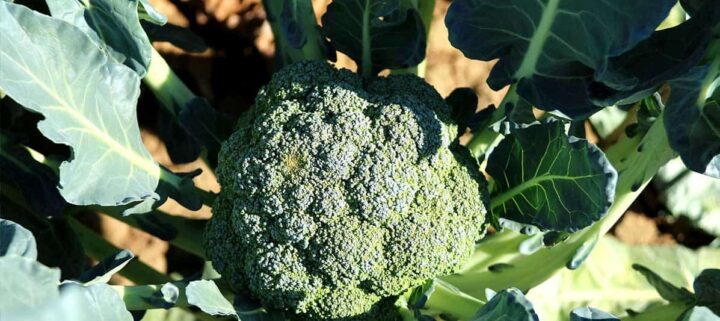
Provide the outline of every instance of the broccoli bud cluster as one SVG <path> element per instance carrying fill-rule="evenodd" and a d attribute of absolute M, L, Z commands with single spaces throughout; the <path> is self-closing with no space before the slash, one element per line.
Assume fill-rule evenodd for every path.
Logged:
<path fill-rule="evenodd" d="M 457 151 L 456 126 L 451 123 L 449 107 L 432 87 L 414 75 L 395 75 L 366 80 L 347 70 L 337 70 L 326 62 L 297 63 L 276 73 L 270 83 L 259 92 L 254 107 L 241 118 L 235 133 L 223 144 L 216 173 L 223 189 L 216 201 L 206 237 L 208 254 L 216 268 L 235 289 L 249 292 L 266 306 L 291 312 L 299 320 L 396 320 L 392 307 L 394 297 L 432 277 L 454 272 L 471 253 L 475 243 L 484 233 L 486 186 L 477 166 Z"/>

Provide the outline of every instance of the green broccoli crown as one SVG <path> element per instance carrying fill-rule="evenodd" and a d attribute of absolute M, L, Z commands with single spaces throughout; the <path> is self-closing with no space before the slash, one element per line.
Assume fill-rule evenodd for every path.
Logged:
<path fill-rule="evenodd" d="M 246 289 L 267 306 L 294 312 L 301 318 L 315 320 L 393 320 L 397 317 L 388 312 L 395 296 L 429 278 L 454 272 L 470 254 L 484 231 L 486 187 L 481 174 L 454 151 L 456 127 L 449 122 L 450 110 L 438 93 L 421 79 L 410 74 L 365 80 L 348 70 L 337 70 L 326 62 L 296 63 L 276 73 L 271 82 L 259 92 L 254 108 L 242 117 L 235 132 L 221 148 L 217 173 L 222 187 L 207 232 L 207 249 L 215 267 L 235 288 Z"/>

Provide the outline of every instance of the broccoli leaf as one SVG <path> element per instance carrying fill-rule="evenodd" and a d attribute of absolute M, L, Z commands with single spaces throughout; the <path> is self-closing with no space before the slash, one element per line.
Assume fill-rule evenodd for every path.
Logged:
<path fill-rule="evenodd" d="M 491 300 L 476 313 L 469 321 L 485 321 L 502 320 L 525 321 L 540 321 L 531 303 L 525 297 L 519 289 L 511 288 L 502 291 L 494 295 Z"/>
<path fill-rule="evenodd" d="M 448 28 L 451 44 L 472 59 L 489 60 L 500 58 L 487 81 L 490 87 L 497 90 L 509 84 L 517 83 L 518 94 L 540 109 L 547 110 L 558 110 L 572 118 L 582 118 L 600 109 L 590 101 L 586 88 L 595 77 L 602 77 L 610 57 L 622 54 L 650 35 L 676 2 L 675 0 L 609 1 L 581 0 L 516 0 L 501 4 L 491 0 L 458 0 L 453 2 L 448 10 L 445 21 Z M 615 88 L 628 85 L 628 79 L 608 79 L 607 86 Z"/>
<path fill-rule="evenodd" d="M 129 263 L 135 256 L 130 250 L 122 250 L 121 251 L 111 256 L 106 258 L 90 269 L 84 272 L 77 280 L 85 285 L 89 285 L 101 283 L 107 283 L 113 275 L 119 271 Z"/>
<path fill-rule="evenodd" d="M 698 277 L 694 280 L 693 286 L 697 299 L 697 305 L 705 306 L 712 310 L 716 315 L 720 316 L 720 269 L 707 269 L 702 271 Z"/>
<path fill-rule="evenodd" d="M 715 88 L 720 82 L 716 81 L 713 87 L 714 76 L 708 78 L 709 68 L 704 65 L 693 69 L 684 76 L 669 82 L 672 92 L 666 104 L 666 116 L 664 122 L 671 146 L 681 157 L 686 166 L 693 171 L 720 179 L 720 91 Z M 706 100 L 704 95 L 712 95 Z M 720 56 L 716 60 L 720 63 Z"/>
<path fill-rule="evenodd" d="M 600 149 L 584 140 L 566 136 L 562 122 L 552 120 L 551 122 L 515 129 L 497 146 L 488 159 L 487 171 L 494 179 L 496 188 L 491 197 L 491 207 L 494 215 L 524 224 L 530 224 L 538 227 L 542 230 L 548 230 L 572 232 L 584 228 L 605 215 L 613 200 L 617 174 Z"/>
<path fill-rule="evenodd" d="M 200 280 L 198 281 L 192 281 L 186 288 L 186 295 L 189 304 L 196 306 L 205 312 L 211 315 L 230 316 L 235 316 L 238 320 L 239 318 L 232 303 L 225 298 L 220 291 L 215 282 L 208 280 Z"/>
<path fill-rule="evenodd" d="M 677 287 L 649 269 L 639 264 L 633 264 L 632 267 L 643 275 L 652 286 L 657 290 L 661 297 L 671 302 L 678 302 L 689 303 L 695 301 L 695 296 L 685 288 Z"/>
<path fill-rule="evenodd" d="M 161 198 L 154 190 L 158 186 L 161 170 L 142 143 L 136 117 L 135 105 L 139 94 L 139 77 L 131 69 L 109 60 L 82 30 L 66 22 L 34 12 L 24 7 L 3 1 L 0 5 L 0 42 L 4 44 L 0 49 L 0 88 L 26 108 L 44 115 L 45 119 L 38 124 L 40 131 L 54 142 L 70 145 L 73 149 L 73 159 L 60 165 L 60 193 L 69 203 L 78 204 L 122 205 L 137 202 L 153 202 Z"/>
<path fill-rule="evenodd" d="M 123 300 L 116 291 L 106 284 L 101 283 L 88 286 L 84 286 L 79 284 L 70 282 L 71 283 L 64 283 L 60 288 L 60 301 L 64 306 L 68 306 L 67 311 L 61 311 L 67 313 L 67 320 L 86 321 L 102 320 L 105 321 L 132 321 L 133 317 L 125 307 Z"/>
<path fill-rule="evenodd" d="M 0 258 L 0 288 L 3 289 L 3 294 L 0 298 L 0 317 L 10 310 L 26 310 L 58 297 L 58 292 L 57 288 L 60 283 L 60 270 L 49 268 L 37 262 L 33 258 L 14 256 L 4 256 Z"/>
<path fill-rule="evenodd" d="M 36 242 L 31 232 L 20 225 L 11 221 L 0 218 L 0 257 L 11 255 L 24 257 L 32 259 L 37 259 L 37 247 Z"/>
<path fill-rule="evenodd" d="M 151 44 L 141 25 L 139 20 L 137 0 L 88 0 L 86 5 L 77 0 L 48 0 L 47 3 L 52 16 L 66 21 L 79 27 L 105 49 L 114 52 L 114 57 L 120 62 L 135 70 L 141 78 L 146 74 L 151 58 Z"/>
<path fill-rule="evenodd" d="M 322 18 L 324 32 L 335 48 L 351 57 L 358 65 L 358 70 L 366 77 L 374 74 L 384 69 L 396 69 L 414 66 L 421 62 L 425 58 L 426 36 L 423 22 L 416 8 L 405 9 L 400 0 L 335 0 L 327 8 L 327 12 Z"/>
<path fill-rule="evenodd" d="M 187 52 L 196 53 L 202 52 L 208 49 L 208 45 L 203 38 L 193 32 L 189 29 L 169 23 L 160 26 L 142 21 L 140 22 L 149 39 L 154 42 L 168 42 L 181 49 Z"/>
<path fill-rule="evenodd" d="M 570 320 L 573 321 L 619 321 L 621 320 L 606 312 L 590 307 L 584 307 L 582 308 L 577 308 L 571 311 Z"/>
<path fill-rule="evenodd" d="M 607 68 L 603 74 L 603 79 L 624 79 L 633 83 L 628 86 L 617 88 L 611 88 L 603 84 L 603 80 L 597 80 L 590 85 L 590 96 L 594 103 L 599 106 L 633 103 L 651 94 L 667 81 L 683 75 L 700 61 L 712 36 L 712 30 L 710 26 L 720 21 L 720 6 L 715 5 L 705 9 L 701 14 L 678 26 L 658 31 L 629 51 L 619 56 L 609 58 Z"/>

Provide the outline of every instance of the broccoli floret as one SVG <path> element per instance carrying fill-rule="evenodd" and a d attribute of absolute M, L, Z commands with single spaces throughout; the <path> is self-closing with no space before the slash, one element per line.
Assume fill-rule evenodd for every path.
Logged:
<path fill-rule="evenodd" d="M 486 185 L 476 166 L 454 152 L 457 129 L 450 121 L 450 110 L 438 93 L 421 79 L 411 75 L 395 75 L 366 80 L 347 70 L 337 70 L 326 62 L 301 62 L 279 71 L 259 93 L 253 108 L 242 117 L 235 132 L 222 146 L 217 173 L 222 189 L 216 202 L 206 235 L 208 253 L 215 267 L 236 291 L 247 290 L 266 306 L 291 312 L 297 320 L 395 320 L 399 317 L 391 311 L 395 296 L 435 276 L 454 272 L 471 253 L 475 243 L 484 233 Z"/>

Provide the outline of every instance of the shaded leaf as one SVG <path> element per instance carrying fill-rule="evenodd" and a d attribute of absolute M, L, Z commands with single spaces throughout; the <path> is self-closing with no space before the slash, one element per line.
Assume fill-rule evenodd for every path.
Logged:
<path fill-rule="evenodd" d="M 131 251 L 127 250 L 122 250 L 116 254 L 106 258 L 90 269 L 84 272 L 77 280 L 85 285 L 101 284 L 108 283 L 111 277 L 118 272 L 135 257 Z"/>
<path fill-rule="evenodd" d="M 12 201 L 0 196 L 0 218 L 8 219 L 17 223 L 28 229 L 35 236 L 37 245 L 37 260 L 47 266 L 60 267 L 63 279 L 74 278 L 80 275 L 86 267 L 85 263 L 86 258 L 82 246 L 71 228 L 63 217 L 44 217 L 34 212 L 19 206 Z"/>
<path fill-rule="evenodd" d="M 633 47 L 640 41 L 648 37 L 666 16 L 676 1 L 672 0 L 610 1 L 517 0 L 501 4 L 491 0 L 455 0 L 449 8 L 445 20 L 449 33 L 451 44 L 472 59 L 486 60 L 499 59 L 488 80 L 488 84 L 495 90 L 516 82 L 518 94 L 540 109 L 547 110 L 559 110 L 572 118 L 582 118 L 600 109 L 589 100 L 586 89 L 595 74 L 604 72 L 610 57 L 619 55 Z M 613 88 L 627 84 L 625 79 L 612 79 L 612 83 L 604 83 Z"/>
<path fill-rule="evenodd" d="M 671 94 L 666 104 L 664 124 L 667 132 L 671 147 L 678 153 L 687 167 L 693 171 L 720 179 L 720 91 L 712 87 L 707 78 L 708 67 L 696 67 L 687 74 L 670 82 Z M 700 96 L 705 93 L 712 94 L 714 89 L 716 95 L 707 100 Z"/>
<path fill-rule="evenodd" d="M 606 312 L 590 307 L 585 307 L 581 308 L 577 308 L 572 311 L 570 319 L 572 321 L 592 321 L 590 320 L 599 321 L 621 321 L 618 318 Z"/>
<path fill-rule="evenodd" d="M 160 169 L 142 143 L 136 118 L 135 106 L 139 92 L 139 77 L 131 69 L 109 60 L 81 30 L 63 21 L 36 13 L 24 7 L 5 2 L 0 2 L 0 41 L 4 44 L 0 49 L 0 88 L 26 108 L 44 115 L 45 119 L 38 124 L 40 131 L 54 142 L 69 145 L 73 148 L 73 159 L 60 165 L 60 193 L 68 202 L 80 205 L 96 204 L 105 205 L 119 205 L 143 201 L 153 202 L 161 198 L 154 192 L 160 177 Z"/>
<path fill-rule="evenodd" d="M 633 103 L 651 94 L 667 81 L 683 75 L 700 61 L 711 38 L 713 33 L 711 26 L 720 20 L 720 6 L 715 5 L 705 9 L 701 14 L 678 26 L 658 31 L 629 51 L 619 56 L 610 58 L 607 66 L 603 73 L 596 76 L 596 80 L 590 85 L 590 95 L 594 103 L 601 106 Z M 620 79 L 630 82 L 628 86 L 613 88 L 606 86 L 603 82 L 613 83 L 612 79 Z"/>
<path fill-rule="evenodd" d="M 198 143 L 181 125 L 170 112 L 165 108 L 159 108 L 158 113 L 158 134 L 164 142 L 171 160 L 175 164 L 183 164 L 192 162 L 198 159 L 202 151 L 202 147 Z"/>
<path fill-rule="evenodd" d="M 211 315 L 230 316 L 234 316 L 239 319 L 232 303 L 231 303 L 224 297 L 215 283 L 209 280 L 191 281 L 186 290 L 186 295 L 189 304 L 196 306 L 205 312 Z"/>
<path fill-rule="evenodd" d="M 524 224 L 530 224 L 545 230 L 573 232 L 589 225 L 604 216 L 613 201 L 617 174 L 600 149 L 584 140 L 566 136 L 562 122 L 552 121 L 515 130 L 499 143 L 488 159 L 487 171 L 494 179 L 496 188 L 491 197 L 491 207 L 494 215 Z"/>
<path fill-rule="evenodd" d="M 632 267 L 643 275 L 652 286 L 657 290 L 661 297 L 671 302 L 683 302 L 687 303 L 692 302 L 696 299 L 693 294 L 685 288 L 678 287 L 666 281 L 660 276 L 649 269 L 639 264 L 633 264 Z"/>
<path fill-rule="evenodd" d="M 158 25 L 141 21 L 141 24 L 150 40 L 154 42 L 168 42 L 181 49 L 187 52 L 196 53 L 202 52 L 208 49 L 208 46 L 202 37 L 199 36 L 187 28 L 168 23 L 162 25 Z M 141 2 L 147 0 L 141 0 Z"/>
<path fill-rule="evenodd" d="M 346 54 L 356 62 L 360 71 L 364 75 L 372 75 L 384 69 L 397 69 L 417 65 L 425 58 L 426 36 L 422 20 L 415 8 L 404 10 L 400 0 L 336 0 L 330 4 L 322 18 L 324 32 L 336 49 Z"/>
<path fill-rule="evenodd" d="M 217 163 L 217 158 L 221 145 L 234 131 L 235 120 L 228 115 L 217 111 L 203 98 L 196 97 L 181 109 L 178 118 L 179 124 L 194 138 L 206 148 L 208 152 L 207 157 L 211 167 Z"/>
<path fill-rule="evenodd" d="M 697 305 L 705 306 L 712 310 L 717 316 L 720 316 L 720 269 L 706 269 L 701 272 L 699 276 L 695 280 L 693 285 L 697 299 Z"/>
<path fill-rule="evenodd" d="M 499 292 L 470 319 L 470 321 L 491 321 L 502 320 L 525 321 L 539 321 L 538 317 L 532 305 L 525 297 L 519 289 L 511 288 Z"/>
<path fill-rule="evenodd" d="M 30 231 L 26 229 L 22 226 L 14 222 L 0 218 L 0 257 L 5 256 L 20 256 L 35 260 L 37 257 L 37 247 L 35 239 Z M 6 211 L 3 208 L 2 211 Z"/>
<path fill-rule="evenodd" d="M 61 216 L 66 204 L 58 190 L 59 179 L 57 175 L 47 166 L 36 161 L 27 149 L 19 145 L 13 143 L 0 137 L 0 178 L 3 180 L 9 180 L 17 187 L 26 201 L 37 213 L 41 213 L 46 216 L 58 217 Z"/>

